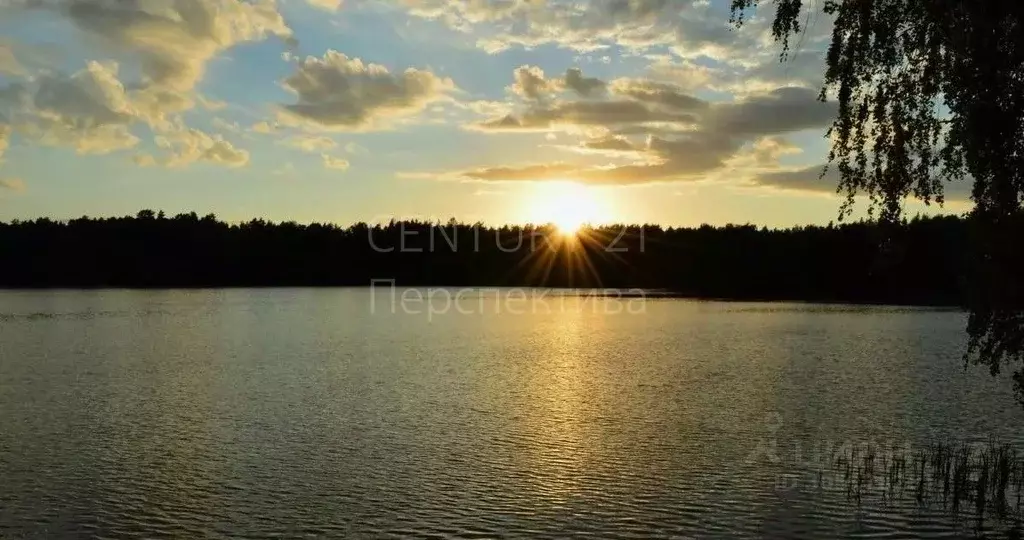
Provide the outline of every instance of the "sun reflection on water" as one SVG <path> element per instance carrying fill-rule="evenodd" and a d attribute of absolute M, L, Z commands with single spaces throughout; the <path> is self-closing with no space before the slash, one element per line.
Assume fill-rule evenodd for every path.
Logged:
<path fill-rule="evenodd" d="M 551 315 L 542 338 L 545 352 L 539 359 L 539 364 L 530 369 L 529 393 L 520 429 L 525 440 L 522 449 L 523 467 L 530 476 L 532 491 L 553 505 L 567 505 L 582 488 L 580 480 L 585 475 L 594 445 L 595 437 L 589 393 L 593 392 L 593 385 L 588 381 L 586 360 L 583 346 L 587 332 L 596 330 L 583 324 L 592 320 L 571 302 L 558 312 Z"/>

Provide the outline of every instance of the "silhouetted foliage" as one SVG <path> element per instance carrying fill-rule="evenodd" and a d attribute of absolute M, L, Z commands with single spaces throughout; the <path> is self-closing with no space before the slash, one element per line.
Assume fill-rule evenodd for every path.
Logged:
<path fill-rule="evenodd" d="M 974 263 L 979 267 L 970 305 L 968 361 L 987 365 L 994 374 L 1006 363 L 1024 364 L 1024 290 L 1021 286 L 1024 264 L 1018 241 L 1024 192 L 1024 3 L 1019 0 L 826 0 L 816 3 L 799 0 L 776 0 L 772 34 L 782 45 L 785 59 L 792 36 L 802 35 L 817 6 L 835 18 L 820 97 L 835 95 L 840 111 L 830 131 L 833 141 L 829 160 L 840 172 L 839 190 L 848 196 L 841 215 L 848 212 L 857 193 L 867 194 L 883 221 L 898 221 L 907 195 L 942 203 L 944 182 L 973 181 L 974 214 L 978 232 Z M 739 25 L 760 0 L 732 0 L 733 19 Z M 1024 370 L 1015 372 L 1019 391 L 1024 387 Z M 943 270 L 922 268 L 922 275 Z"/>
<path fill-rule="evenodd" d="M 372 225 L 360 223 L 344 228 L 329 224 L 272 223 L 260 219 L 232 225 L 192 213 L 166 218 L 149 210 L 132 217 L 54 221 L 45 218 L 0 225 L 0 287 L 205 287 L 222 286 L 369 285 L 372 279 L 394 279 L 398 285 L 593 287 L 666 289 L 696 297 L 957 305 L 965 301 L 967 222 L 955 217 L 916 218 L 899 228 L 899 247 L 879 248 L 884 232 L 875 223 L 860 223 L 772 230 L 749 225 L 666 229 L 651 225 L 616 225 L 583 231 L 577 240 L 567 240 L 550 226 L 508 226 L 497 228 L 451 222 L 440 224 L 417 221 Z"/>
<path fill-rule="evenodd" d="M 1008 538 L 1019 538 L 1022 514 L 1022 496 L 1024 492 L 1024 459 L 1012 445 L 991 440 L 986 443 L 950 442 L 933 442 L 918 448 L 895 444 L 847 444 L 829 449 L 825 444 L 817 449 L 817 464 L 822 473 L 828 470 L 831 474 L 829 485 L 845 488 L 848 498 L 861 504 L 863 500 L 879 497 L 884 503 L 892 504 L 900 501 L 913 502 L 922 507 L 943 507 L 955 515 L 974 515 L 977 534 L 981 533 L 986 521 L 1000 529 L 1005 527 Z"/>

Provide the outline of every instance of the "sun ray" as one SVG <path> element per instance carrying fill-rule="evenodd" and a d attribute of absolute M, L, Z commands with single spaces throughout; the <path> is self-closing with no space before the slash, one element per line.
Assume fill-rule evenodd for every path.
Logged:
<path fill-rule="evenodd" d="M 606 190 L 566 180 L 539 182 L 533 187 L 534 192 L 525 204 L 525 215 L 531 223 L 547 224 L 528 231 L 538 233 L 543 240 L 541 245 L 517 264 L 509 273 L 525 270 L 529 282 L 541 285 L 560 283 L 575 287 L 603 287 L 595 260 L 617 260 L 621 259 L 616 253 L 607 253 L 603 240 L 614 238 L 599 224 L 611 222 L 611 206 Z"/>

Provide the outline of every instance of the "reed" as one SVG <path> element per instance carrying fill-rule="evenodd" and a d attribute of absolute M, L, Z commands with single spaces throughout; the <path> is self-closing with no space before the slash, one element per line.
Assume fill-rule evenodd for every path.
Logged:
<path fill-rule="evenodd" d="M 1009 538 L 1021 538 L 1022 500 L 1024 489 L 1024 456 L 1012 445 L 990 440 L 984 443 L 931 443 L 924 447 L 913 449 L 897 445 L 887 446 L 872 444 L 848 446 L 837 449 L 832 462 L 832 472 L 839 477 L 849 499 L 860 503 L 865 497 L 880 496 L 884 501 L 897 504 L 911 499 L 922 506 L 939 505 L 958 515 L 969 511 L 977 520 L 979 526 L 987 519 L 1006 525 Z"/>

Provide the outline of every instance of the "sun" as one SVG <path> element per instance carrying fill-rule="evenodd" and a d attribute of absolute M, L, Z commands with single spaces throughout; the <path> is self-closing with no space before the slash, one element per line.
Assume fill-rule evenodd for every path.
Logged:
<path fill-rule="evenodd" d="M 585 223 L 585 221 L 574 216 L 565 216 L 554 219 L 553 223 L 561 234 L 568 237 L 572 237 L 576 235 Z"/>
<path fill-rule="evenodd" d="M 584 225 L 608 220 L 608 205 L 595 188 L 568 181 L 552 181 L 539 183 L 527 203 L 527 219 L 535 223 L 552 223 L 563 236 L 574 237 Z"/>

